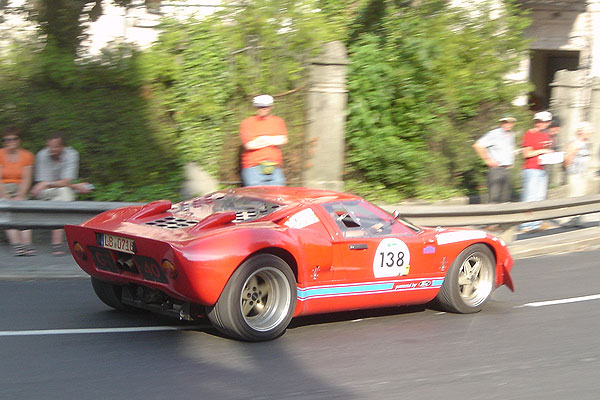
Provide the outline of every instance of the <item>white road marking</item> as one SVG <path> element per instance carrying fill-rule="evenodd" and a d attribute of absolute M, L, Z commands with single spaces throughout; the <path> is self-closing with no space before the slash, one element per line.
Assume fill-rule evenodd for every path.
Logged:
<path fill-rule="evenodd" d="M 149 326 L 147 327 L 98 328 L 72 329 L 59 329 L 37 330 L 7 331 L 0 331 L 0 337 L 7 336 L 28 336 L 51 335 L 85 334 L 110 333 L 121 333 L 142 332 L 165 331 L 190 330 L 201 328 L 198 326 Z"/>
<path fill-rule="evenodd" d="M 540 307 L 552 305 L 564 304 L 578 302 L 596 300 L 600 299 L 600 294 L 595 294 L 597 295 L 593 295 L 578 297 L 554 300 L 538 302 L 527 303 L 520 306 L 516 306 L 516 308 L 527 307 Z"/>

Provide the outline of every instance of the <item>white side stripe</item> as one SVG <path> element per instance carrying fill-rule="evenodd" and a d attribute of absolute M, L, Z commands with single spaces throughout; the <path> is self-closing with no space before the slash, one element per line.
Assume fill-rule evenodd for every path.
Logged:
<path fill-rule="evenodd" d="M 76 329 L 60 329 L 38 330 L 6 331 L 0 331 L 0 337 L 7 336 L 28 336 L 51 335 L 82 334 L 113 333 L 149 332 L 156 331 L 166 331 L 189 330 L 201 328 L 198 326 L 149 326 L 147 327 L 134 327 L 112 328 L 98 328 Z"/>
<path fill-rule="evenodd" d="M 551 305 L 565 304 L 569 303 L 580 302 L 585 301 L 596 300 L 600 299 L 600 294 L 595 294 L 597 295 L 593 295 L 578 297 L 570 298 L 554 300 L 538 302 L 527 303 L 523 305 L 517 307 L 517 308 L 524 307 L 541 307 Z"/>

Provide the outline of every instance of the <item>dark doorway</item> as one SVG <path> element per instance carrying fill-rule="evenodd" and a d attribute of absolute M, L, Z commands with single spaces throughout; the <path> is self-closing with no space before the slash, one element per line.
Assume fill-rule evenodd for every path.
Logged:
<path fill-rule="evenodd" d="M 534 111 L 544 110 L 549 107 L 551 91 L 551 84 L 557 71 L 564 70 L 574 71 L 578 69 L 579 63 L 579 51 L 536 50 L 532 50 L 530 61 L 530 72 L 529 70 L 530 81 L 535 87 L 534 91 L 529 94 L 529 102 L 530 108 Z"/>

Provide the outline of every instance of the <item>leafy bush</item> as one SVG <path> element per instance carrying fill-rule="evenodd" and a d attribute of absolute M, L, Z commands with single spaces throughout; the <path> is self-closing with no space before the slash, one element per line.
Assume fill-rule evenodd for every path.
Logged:
<path fill-rule="evenodd" d="M 5 126 L 11 124 L 21 127 L 24 133 L 24 147 L 34 152 L 41 149 L 50 133 L 54 131 L 63 131 L 67 137 L 67 143 L 80 152 L 80 178 L 94 183 L 97 188 L 90 197 L 99 200 L 118 200 L 147 201 L 159 197 L 177 198 L 182 179 L 179 156 L 172 145 L 170 136 L 153 128 L 155 119 L 139 85 L 130 76 L 134 76 L 139 54 L 129 49 L 115 49 L 111 63 L 107 65 L 100 61 L 88 61 L 75 64 L 58 49 L 55 54 L 50 47 L 43 51 L 29 56 L 20 56 L 9 59 L 7 71 L 0 79 L 0 102 L 6 110 L 0 114 L 0 125 Z M 61 78 L 69 70 L 69 80 Z M 64 64 L 70 68 L 60 68 Z"/>
<path fill-rule="evenodd" d="M 370 30 L 360 25 L 350 41 L 351 62 L 349 78 L 350 100 L 347 126 L 348 162 L 348 179 L 360 182 L 376 182 L 404 197 L 436 197 L 449 193 L 475 191 L 484 181 L 484 167 L 471 148 L 472 142 L 492 127 L 499 116 L 508 111 L 518 115 L 524 112 L 511 106 L 511 102 L 526 89 L 525 85 L 506 81 L 505 76 L 517 66 L 527 49 L 521 34 L 528 21 L 509 3 L 502 18 L 492 18 L 492 10 L 485 1 L 480 9 L 463 10 L 449 7 L 446 1 L 424 0 L 417 7 L 397 5 L 393 2 L 373 1 L 369 4 L 371 12 L 375 3 L 379 3 L 381 20 Z"/>
<path fill-rule="evenodd" d="M 239 180 L 239 160 L 240 154 L 239 125 L 242 119 L 256 112 L 251 106 L 251 97 L 265 93 L 275 96 L 274 113 L 285 120 L 289 134 L 289 143 L 283 148 L 285 173 L 289 184 L 301 185 L 300 176 L 303 169 L 306 69 L 322 42 L 332 37 L 323 14 L 311 12 L 311 0 L 273 2 L 269 0 L 256 0 L 239 9 L 228 9 L 202 20 L 185 21 L 165 20 L 158 43 L 144 55 L 143 60 L 147 88 L 162 130 L 177 132 L 176 148 L 183 162 L 195 162 L 227 184 L 236 184 Z"/>
<path fill-rule="evenodd" d="M 63 10 L 69 22 L 64 29 L 54 26 L 60 13 L 44 14 L 51 8 L 41 8 L 32 18 L 39 21 L 47 36 L 34 37 L 28 45 L 2 56 L 0 67 L 0 124 L 18 124 L 25 132 L 24 146 L 35 152 L 41 148 L 50 132 L 62 129 L 81 156 L 81 177 L 94 183 L 98 188 L 90 197 L 97 200 L 145 201 L 162 197 L 178 199 L 183 163 L 196 162 L 228 186 L 239 182 L 239 121 L 255 112 L 250 105 L 251 97 L 265 92 L 276 96 L 275 113 L 285 119 L 290 135 L 290 143 L 284 147 L 285 170 L 290 184 L 299 186 L 309 145 L 304 139 L 307 68 L 325 41 L 342 38 L 347 44 L 351 60 L 348 78 L 347 158 L 346 173 L 347 188 L 367 196 L 388 199 L 406 197 L 434 198 L 475 191 L 483 184 L 485 167 L 472 150 L 472 142 L 492 127 L 501 114 L 510 112 L 518 117 L 525 112 L 510 106 L 515 97 L 527 91 L 523 85 L 508 82 L 505 77 L 526 54 L 527 43 L 521 36 L 528 20 L 508 1 L 501 18 L 492 18 L 492 1 L 483 1 L 479 10 L 452 9 L 446 0 L 395 1 L 385 0 L 253 0 L 240 7 L 226 7 L 222 12 L 203 20 L 164 20 L 158 42 L 150 49 L 142 52 L 125 45 L 109 47 L 96 59 L 77 58 L 77 46 L 81 43 L 80 14 L 87 12 L 74 3 Z M 96 18 L 101 9 L 82 19 Z"/>

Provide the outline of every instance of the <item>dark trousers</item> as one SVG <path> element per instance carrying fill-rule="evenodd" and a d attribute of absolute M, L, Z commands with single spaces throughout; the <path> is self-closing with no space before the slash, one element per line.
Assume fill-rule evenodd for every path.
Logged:
<path fill-rule="evenodd" d="M 496 203 L 509 202 L 511 199 L 510 168 L 497 167 L 488 169 L 488 203 Z"/>

